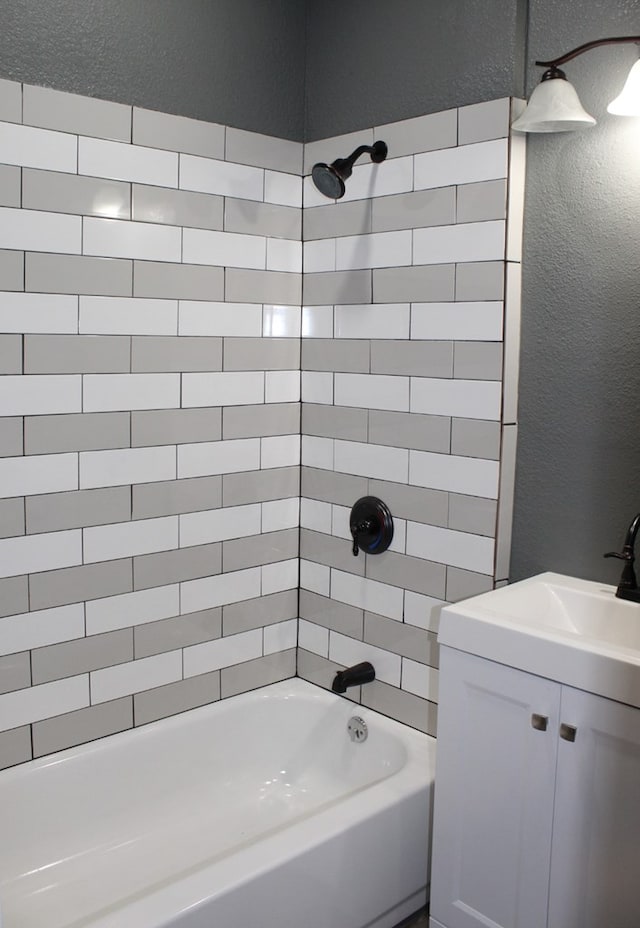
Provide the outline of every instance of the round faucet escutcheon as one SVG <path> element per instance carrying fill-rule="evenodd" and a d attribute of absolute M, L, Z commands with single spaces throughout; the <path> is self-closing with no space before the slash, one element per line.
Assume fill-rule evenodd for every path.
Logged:
<path fill-rule="evenodd" d="M 393 518 L 387 505 L 380 499 L 374 496 L 366 496 L 358 499 L 352 508 L 350 516 L 350 529 L 353 540 L 353 553 L 356 557 L 361 549 L 368 554 L 380 554 L 387 550 L 392 542 L 394 533 Z"/>

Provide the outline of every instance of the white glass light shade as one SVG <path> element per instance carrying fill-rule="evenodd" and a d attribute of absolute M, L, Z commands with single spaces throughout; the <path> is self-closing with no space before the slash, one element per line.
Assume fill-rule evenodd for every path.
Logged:
<path fill-rule="evenodd" d="M 607 107 L 608 112 L 616 115 L 633 116 L 640 116 L 640 60 L 633 65 L 628 76 L 622 91 Z"/>
<path fill-rule="evenodd" d="M 543 81 L 535 88 L 523 113 L 512 125 L 513 129 L 524 132 L 548 133 L 553 132 L 573 131 L 595 125 L 596 120 L 584 110 L 573 85 L 563 78 L 552 78 Z"/>

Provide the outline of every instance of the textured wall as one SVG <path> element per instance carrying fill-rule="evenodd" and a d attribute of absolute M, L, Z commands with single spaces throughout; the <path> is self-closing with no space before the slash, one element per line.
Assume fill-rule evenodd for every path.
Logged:
<path fill-rule="evenodd" d="M 27 82 L 285 137 L 302 140 L 305 3 L 294 0 L 166 0 L 15 0 L 2 4 L 2 27 L 0 31 L 0 77 Z"/>

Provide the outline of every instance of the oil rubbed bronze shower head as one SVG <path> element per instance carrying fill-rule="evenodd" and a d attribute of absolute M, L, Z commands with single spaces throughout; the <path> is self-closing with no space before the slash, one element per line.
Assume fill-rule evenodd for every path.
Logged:
<path fill-rule="evenodd" d="M 312 173 L 312 179 L 317 189 L 326 197 L 336 199 L 343 197 L 345 193 L 345 181 L 351 176 L 354 163 L 362 154 L 369 153 L 372 161 L 377 164 L 385 160 L 388 150 L 386 143 L 377 140 L 372 146 L 364 145 L 360 146 L 347 158 L 338 158 L 329 165 L 325 163 L 318 163 L 313 166 Z"/>

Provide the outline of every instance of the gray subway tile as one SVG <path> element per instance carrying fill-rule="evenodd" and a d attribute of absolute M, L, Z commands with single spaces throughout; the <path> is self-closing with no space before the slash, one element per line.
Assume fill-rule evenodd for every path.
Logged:
<path fill-rule="evenodd" d="M 134 651 L 136 660 L 142 658 L 219 638 L 222 631 L 222 608 L 218 607 L 140 625 L 134 628 Z"/>
<path fill-rule="evenodd" d="M 228 371 L 257 370 L 290 370 L 299 369 L 300 363 L 300 340 L 295 338 L 265 338 L 229 337 L 224 339 L 224 370 Z"/>
<path fill-rule="evenodd" d="M 0 79 L 0 120 L 9 122 L 20 123 L 22 120 L 22 85 L 16 82 L 2 79 Z"/>
<path fill-rule="evenodd" d="M 259 658 L 232 666 L 223 668 L 220 672 L 221 676 L 221 697 L 225 698 L 275 683 L 296 676 L 296 649 L 292 648 L 285 651 L 278 652 Z"/>
<path fill-rule="evenodd" d="M 222 339 L 213 337 L 134 336 L 132 340 L 131 353 L 131 372 L 168 372 L 213 371 L 222 370 Z"/>
<path fill-rule="evenodd" d="M 99 450 L 126 448 L 130 446 L 130 415 L 127 411 L 116 413 L 84 413 L 25 417 L 25 454 L 31 454 Z"/>
<path fill-rule="evenodd" d="M 435 634 L 405 623 L 396 621 L 373 613 L 365 612 L 364 621 L 364 641 L 375 646 L 391 652 L 431 666 L 437 666 L 437 638 Z"/>
<path fill-rule="evenodd" d="M 453 567 L 447 567 L 446 595 L 438 598 L 444 598 L 449 602 L 455 602 L 490 591 L 493 587 L 493 579 L 489 576 Z"/>
<path fill-rule="evenodd" d="M 139 297 L 191 300 L 206 300 L 216 301 L 224 299 L 224 268 L 217 267 L 134 260 L 133 295 Z"/>
<path fill-rule="evenodd" d="M 373 201 L 372 232 L 378 232 L 411 229 L 433 226 L 449 225 L 455 222 L 456 210 L 456 187 L 444 187 L 376 198 Z"/>
<path fill-rule="evenodd" d="M 306 435 L 366 442 L 368 434 L 368 410 L 364 409 L 304 403 L 302 407 L 302 434 Z"/>
<path fill-rule="evenodd" d="M 29 725 L 19 728 L 0 732 L 0 770 L 31 760 L 32 756 L 31 727 Z"/>
<path fill-rule="evenodd" d="M 389 150 L 389 156 L 393 158 L 423 152 L 451 147 L 457 145 L 457 109 L 450 109 L 376 127 L 375 132 L 376 137 L 382 139 L 387 143 Z"/>
<path fill-rule="evenodd" d="M 439 302 L 452 301 L 454 297 L 454 265 L 429 265 L 400 268 L 382 268 L 373 270 L 373 298 L 375 302 L 387 303 L 394 302 Z"/>
<path fill-rule="evenodd" d="M 19 334 L 0 334 L 0 375 L 5 374 L 22 374 L 22 336 Z"/>
<path fill-rule="evenodd" d="M 451 377 L 453 372 L 453 347 L 450 341 L 429 341 L 389 340 L 377 339 L 371 342 L 371 373 L 410 375 L 415 376 L 445 378 Z"/>
<path fill-rule="evenodd" d="M 265 404 L 229 407 L 225 407 L 223 411 L 223 439 L 230 439 L 274 436 L 298 433 L 300 428 L 300 407 L 297 402 L 287 404 Z"/>
<path fill-rule="evenodd" d="M 28 534 L 49 532 L 129 521 L 131 517 L 131 492 L 129 487 L 111 487 L 107 488 L 56 493 L 27 497 L 25 501 Z"/>
<path fill-rule="evenodd" d="M 348 270 L 342 271 L 305 274 L 303 298 L 304 305 L 369 304 L 372 299 L 372 272 L 368 270 Z"/>
<path fill-rule="evenodd" d="M 135 725 L 139 726 L 217 701 L 220 697 L 220 672 L 218 670 L 134 694 Z"/>
<path fill-rule="evenodd" d="M 370 341 L 351 339 L 308 339 L 302 341 L 302 371 L 330 371 L 363 373 L 368 373 L 370 364 Z"/>
<path fill-rule="evenodd" d="M 95 635 L 45 647 L 34 649 L 31 656 L 32 665 L 33 685 L 41 684 L 64 678 L 123 663 L 133 660 L 133 631 L 129 628 L 103 634 Z"/>
<path fill-rule="evenodd" d="M 276 562 L 297 557 L 298 553 L 298 528 L 292 528 L 284 530 L 224 541 L 222 561 L 224 573 Z"/>
<path fill-rule="evenodd" d="M 445 565 L 393 552 L 387 551 L 383 555 L 377 556 L 366 555 L 366 576 L 371 579 L 376 580 L 409 590 L 442 599 L 445 592 Z"/>
<path fill-rule="evenodd" d="M 448 494 L 443 491 L 419 487 L 414 487 L 391 482 L 376 480 L 369 480 L 368 492 L 385 500 L 394 514 L 398 517 L 443 527 L 447 527 L 448 509 Z"/>
<path fill-rule="evenodd" d="M 476 104 L 460 107 L 458 111 L 458 144 L 461 145 L 508 137 L 510 129 L 510 101 L 508 97 Z"/>
<path fill-rule="evenodd" d="M 303 148 L 302 143 L 279 138 L 227 126 L 225 156 L 226 160 L 292 174 L 300 174 L 302 170 Z"/>
<path fill-rule="evenodd" d="M 131 107 L 122 104 L 60 91 L 45 87 L 24 84 L 24 124 L 82 135 L 127 142 L 131 142 Z"/>
<path fill-rule="evenodd" d="M 300 590 L 300 617 L 308 621 L 359 640 L 363 640 L 364 624 L 364 614 L 362 610 L 306 590 Z"/>
<path fill-rule="evenodd" d="M 74 255 L 64 255 L 41 253 L 26 253 L 26 289 L 31 292 L 56 293 L 76 293 L 82 295 L 115 296 L 132 296 L 132 260 L 105 258 Z"/>
<path fill-rule="evenodd" d="M 504 262 L 471 262 L 456 265 L 455 282 L 455 300 L 460 301 L 487 301 L 502 300 L 504 291 Z"/>
<path fill-rule="evenodd" d="M 132 697 L 128 696 L 122 698 L 61 715 L 33 724 L 33 740 L 34 756 L 39 757 L 127 730 L 133 727 Z"/>
<path fill-rule="evenodd" d="M 269 469 L 255 472 L 246 472 L 235 474 L 227 474 L 223 476 L 223 502 L 224 506 L 243 505 L 258 502 L 290 498 L 299 495 L 299 467 L 290 467 Z"/>
<path fill-rule="evenodd" d="M 301 470 L 301 495 L 307 498 L 339 504 L 351 506 L 354 501 L 368 492 L 368 478 L 352 475 L 344 474 L 303 466 Z"/>
<path fill-rule="evenodd" d="M 221 439 L 221 428 L 222 414 L 220 408 L 207 408 L 133 411 L 131 415 L 131 445 L 135 447 L 215 441 Z"/>
<path fill-rule="evenodd" d="M 344 668 L 338 664 L 309 651 L 299 648 L 297 654 L 297 677 L 330 691 L 336 672 Z M 359 703 L 361 687 L 353 687 L 348 690 L 344 697 L 355 703 Z"/>
<path fill-rule="evenodd" d="M 0 250 L 0 278 L 3 290 L 16 292 L 24 290 L 24 252 L 5 250 Z"/>
<path fill-rule="evenodd" d="M 0 580 L 0 617 L 19 614 L 29 611 L 29 595 L 28 580 L 27 576 L 18 576 Z"/>
<path fill-rule="evenodd" d="M 20 167 L 11 165 L 0 165 L 0 205 L 7 207 L 20 207 L 21 203 L 21 171 Z"/>
<path fill-rule="evenodd" d="M 360 576 L 364 576 L 365 564 L 365 558 L 355 558 L 351 556 L 351 543 L 345 539 L 303 528 L 300 533 L 300 557 L 317 563 L 343 570 L 348 568 L 349 572 Z"/>
<path fill-rule="evenodd" d="M 224 158 L 224 143 L 225 131 L 224 126 L 200 120 L 134 107 L 133 112 L 133 133 L 132 140 L 134 144 L 220 159 Z"/>
<path fill-rule="evenodd" d="M 23 652 L 15 653 L 4 656 L 0 656 L 0 694 L 6 693 L 31 686 L 31 675 L 30 652 L 25 651 Z"/>
<path fill-rule="evenodd" d="M 443 453 L 448 454 L 450 449 L 450 433 L 451 425 L 448 417 L 370 409 L 369 414 L 369 428 L 368 439 L 370 443 L 395 447 Z"/>
<path fill-rule="evenodd" d="M 31 574 L 29 580 L 30 608 L 34 610 L 75 603 L 133 591 L 132 570 L 132 562 L 129 558 Z"/>
<path fill-rule="evenodd" d="M 14 537 L 25 533 L 25 506 L 23 497 L 18 498 L 4 499 L 0 499 L 0 538 Z"/>
<path fill-rule="evenodd" d="M 217 508 L 222 505 L 222 478 L 217 476 L 192 478 L 146 484 L 134 485 L 132 491 L 133 519 L 142 519 Z"/>
<path fill-rule="evenodd" d="M 134 590 L 140 590 L 215 575 L 221 573 L 221 545 L 217 543 L 198 546 L 134 557 Z"/>
<path fill-rule="evenodd" d="M 457 222 L 462 223 L 491 220 L 497 220 L 506 218 L 507 191 L 507 179 L 501 179 L 470 184 L 460 185 L 457 191 L 457 208 L 456 212 Z"/>
<path fill-rule="evenodd" d="M 454 348 L 454 377 L 473 380 L 489 380 L 498 381 L 502 379 L 502 344 L 497 342 L 456 342 Z"/>
<path fill-rule="evenodd" d="M 376 200 L 365 199 L 344 203 L 338 203 L 330 205 L 305 209 L 303 213 L 304 241 L 308 241 L 348 235 L 366 234 L 372 231 L 372 205 Z"/>
<path fill-rule="evenodd" d="M 20 456 L 23 452 L 23 421 L 22 417 L 0 417 L 0 457 Z"/>
<path fill-rule="evenodd" d="M 499 422 L 483 420 L 459 419 L 455 418 L 452 420 L 451 453 L 455 455 L 483 458 L 491 460 L 498 460 L 500 455 L 500 447 L 501 439 Z"/>
<path fill-rule="evenodd" d="M 104 217 L 106 208 L 110 219 L 129 219 L 131 214 L 130 203 L 131 199 L 130 184 L 122 182 L 74 174 L 29 169 L 25 168 L 23 172 L 22 207 L 54 212 Z"/>
<path fill-rule="evenodd" d="M 130 372 L 130 338 L 126 336 L 92 335 L 35 335 L 25 335 L 24 356 L 26 374 L 119 373 Z"/>
<path fill-rule="evenodd" d="M 225 202 L 224 221 L 224 229 L 228 232 L 259 235 L 296 240 L 300 241 L 302 234 L 302 211 L 298 208 L 284 206 L 243 199 L 235 199 L 227 197 Z"/>
<path fill-rule="evenodd" d="M 224 201 L 222 197 L 208 194 L 137 184 L 132 186 L 132 216 L 133 220 L 187 227 L 216 230 L 223 230 L 223 211 Z"/>
<path fill-rule="evenodd" d="M 375 679 L 371 684 L 362 687 L 362 704 L 395 720 L 435 737 L 437 728 L 437 705 L 419 697 Z"/>
<path fill-rule="evenodd" d="M 288 620 L 298 616 L 298 590 L 288 590 L 283 592 L 277 593 L 223 606 L 222 630 L 224 635 L 232 635 Z"/>
<path fill-rule="evenodd" d="M 449 507 L 449 528 L 460 531 L 492 537 L 496 536 L 497 500 L 457 494 L 450 494 Z"/>
<path fill-rule="evenodd" d="M 225 275 L 225 299 L 230 302 L 241 302 L 292 305 L 300 305 L 302 297 L 302 275 L 295 273 L 226 268 Z"/>

